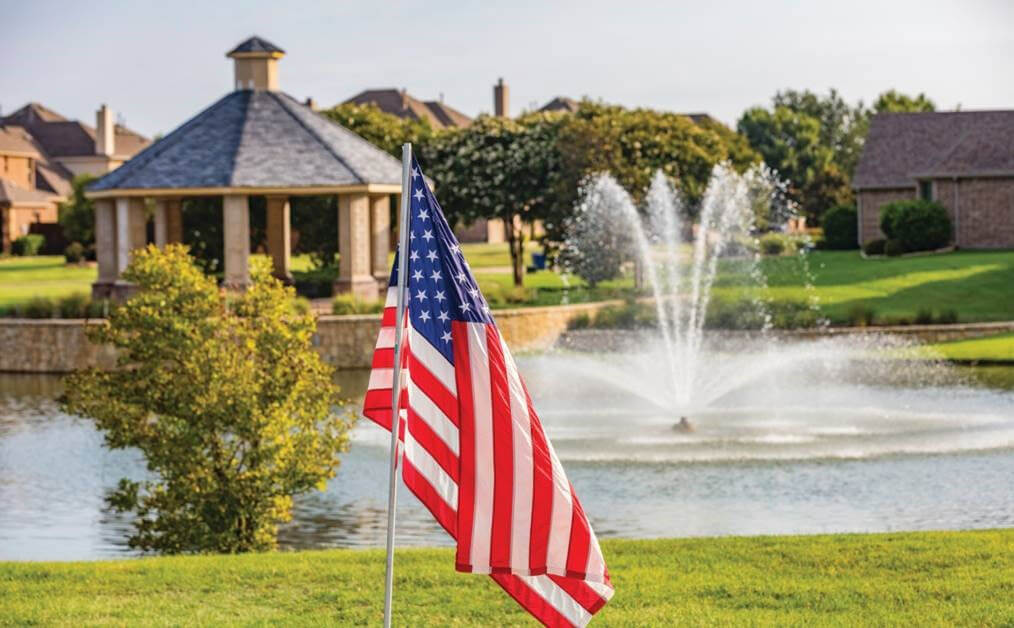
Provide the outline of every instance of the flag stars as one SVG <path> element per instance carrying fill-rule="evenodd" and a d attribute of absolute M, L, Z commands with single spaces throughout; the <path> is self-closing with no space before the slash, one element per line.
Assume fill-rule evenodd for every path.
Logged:
<path fill-rule="evenodd" d="M 422 271 L 417 269 L 413 274 L 412 276 L 414 281 L 422 281 L 424 278 L 423 273 Z"/>
<path fill-rule="evenodd" d="M 440 290 L 442 291 L 437 291 L 435 294 L 434 299 L 441 303 L 446 299 L 444 291 Z"/>
<path fill-rule="evenodd" d="M 417 300 L 421 301 L 427 298 L 426 292 L 423 290 L 419 290 L 416 295 Z"/>
<path fill-rule="evenodd" d="M 460 246 L 456 243 L 455 243 L 450 246 L 450 249 L 453 253 L 460 254 Z"/>
<path fill-rule="evenodd" d="M 417 201 L 421 201 L 423 199 L 424 195 L 424 194 L 421 188 L 417 188 L 413 196 Z"/>
<path fill-rule="evenodd" d="M 463 313 L 468 312 L 471 310 L 471 306 L 469 303 L 465 302 L 459 305 L 459 307 Z"/>
<path fill-rule="evenodd" d="M 410 254 L 410 260 L 413 261 L 418 261 L 420 257 L 416 250 L 412 250 Z"/>
<path fill-rule="evenodd" d="M 468 280 L 467 279 L 467 275 L 462 271 L 455 276 L 458 282 L 463 283 Z"/>
<path fill-rule="evenodd" d="M 429 321 L 431 317 L 428 311 L 421 311 L 419 315 L 419 317 L 420 321 L 424 322 L 428 322 Z"/>
<path fill-rule="evenodd" d="M 413 168 L 412 173 L 411 175 L 413 180 L 419 177 L 420 175 L 419 169 L 420 168 L 417 167 Z"/>
<path fill-rule="evenodd" d="M 449 331 L 445 331 L 442 335 L 441 338 L 445 343 L 449 343 L 451 340 L 451 334 Z"/>
<path fill-rule="evenodd" d="M 434 270 L 431 276 L 431 279 L 435 281 L 441 281 L 442 277 L 442 275 L 440 271 L 436 270 Z"/>
<path fill-rule="evenodd" d="M 432 234 L 432 230 L 425 230 L 422 236 L 422 238 L 426 240 L 428 242 L 434 238 Z"/>
<path fill-rule="evenodd" d="M 440 314 L 436 317 L 442 322 L 446 322 L 449 320 L 449 316 L 446 311 L 441 310 Z"/>
<path fill-rule="evenodd" d="M 478 289 L 474 287 L 467 291 L 472 298 L 477 298 L 479 295 L 479 291 Z"/>
<path fill-rule="evenodd" d="M 426 255 L 427 259 L 431 261 L 431 262 L 436 260 L 438 256 L 435 250 L 431 250 Z"/>
<path fill-rule="evenodd" d="M 419 212 L 418 217 L 420 220 L 424 220 L 428 219 L 429 215 L 427 210 L 422 208 Z"/>

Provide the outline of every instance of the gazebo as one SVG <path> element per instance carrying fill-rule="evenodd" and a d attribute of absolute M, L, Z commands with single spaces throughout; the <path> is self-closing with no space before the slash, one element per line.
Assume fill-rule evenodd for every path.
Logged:
<path fill-rule="evenodd" d="M 339 275 L 334 288 L 367 299 L 377 298 L 379 282 L 386 282 L 390 235 L 390 195 L 400 193 L 401 167 L 399 160 L 278 89 L 277 62 L 285 52 L 262 38 L 251 37 L 226 54 L 235 64 L 235 90 L 88 187 L 87 196 L 95 201 L 95 233 L 99 276 L 93 287 L 94 297 L 123 296 L 130 288 L 120 278 L 133 250 L 147 244 L 147 203 L 154 201 L 154 242 L 159 246 L 183 240 L 182 200 L 187 197 L 221 196 L 224 238 L 224 286 L 240 290 L 248 284 L 250 244 L 249 196 L 265 196 L 267 211 L 267 247 L 276 277 L 290 278 L 290 197 L 301 195 L 336 195 L 338 200 L 338 225 Z"/>

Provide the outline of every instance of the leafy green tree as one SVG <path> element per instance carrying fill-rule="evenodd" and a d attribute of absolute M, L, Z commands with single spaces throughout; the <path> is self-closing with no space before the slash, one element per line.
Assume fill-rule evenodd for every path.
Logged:
<path fill-rule="evenodd" d="M 833 87 L 826 96 L 819 95 L 807 90 L 786 90 L 778 92 L 772 100 L 775 107 L 784 106 L 798 113 L 806 114 L 818 120 L 820 127 L 820 142 L 831 150 L 836 168 L 850 179 L 861 152 L 867 130 L 866 119 L 867 115 L 861 101 L 854 105 L 849 105 Z"/>
<path fill-rule="evenodd" d="M 68 200 L 60 204 L 58 210 L 58 219 L 66 239 L 71 242 L 79 242 L 88 250 L 93 249 L 95 242 L 94 202 L 85 197 L 84 193 L 88 185 L 96 178 L 91 175 L 86 174 L 75 177 L 72 183 L 72 193 Z"/>
<path fill-rule="evenodd" d="M 345 103 L 321 112 L 325 116 L 400 159 L 401 155 L 401 145 L 407 141 L 417 145 L 426 144 L 432 138 L 434 131 L 428 121 L 409 118 L 403 118 L 383 112 L 373 104 L 360 104 Z"/>
<path fill-rule="evenodd" d="M 925 112 L 932 112 L 936 110 L 936 104 L 923 93 L 920 93 L 915 96 L 910 96 L 891 89 L 880 94 L 873 104 L 872 109 L 872 113 Z"/>
<path fill-rule="evenodd" d="M 325 486 L 336 470 L 348 439 L 349 415 L 335 411 L 339 391 L 332 381 L 332 369 L 311 349 L 315 318 L 297 309 L 293 291 L 270 276 L 266 267 L 255 266 L 252 285 L 243 295 L 223 296 L 213 280 L 204 275 L 181 245 L 169 245 L 164 252 L 152 246 L 135 253 L 123 277 L 137 286 L 138 293 L 111 313 L 107 324 L 89 331 L 91 341 L 111 345 L 119 351 L 115 370 L 86 369 L 69 376 L 65 401 L 67 411 L 93 418 L 111 449 L 137 448 L 145 457 L 152 479 L 138 483 L 124 479 L 107 500 L 116 510 L 136 513 L 130 547 L 166 553 L 197 552 L 239 552 L 274 548 L 278 524 L 290 519 L 293 495 Z"/>
<path fill-rule="evenodd" d="M 480 218 L 498 218 L 503 220 L 511 256 L 514 284 L 520 286 L 523 280 L 524 239 L 522 230 L 515 228 L 515 220 L 523 224 L 546 217 L 552 199 L 548 194 L 556 173 L 555 135 L 561 114 L 532 114 L 516 120 L 482 115 L 467 128 L 450 130 L 440 134 L 422 152 L 422 158 L 428 172 L 437 184 L 439 199 L 451 222 L 471 222 Z"/>

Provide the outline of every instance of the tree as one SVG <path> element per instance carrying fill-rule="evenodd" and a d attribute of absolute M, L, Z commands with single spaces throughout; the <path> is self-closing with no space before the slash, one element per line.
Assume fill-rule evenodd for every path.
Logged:
<path fill-rule="evenodd" d="M 95 240 L 94 202 L 84 196 L 87 186 L 96 178 L 92 175 L 84 174 L 74 178 L 72 184 L 72 194 L 67 201 L 60 203 L 58 210 L 59 221 L 66 239 L 70 242 L 77 242 L 81 244 L 88 250 L 94 249 Z"/>
<path fill-rule="evenodd" d="M 817 220 L 825 209 L 847 199 L 848 191 L 848 177 L 835 165 L 833 151 L 821 141 L 821 122 L 809 114 L 796 111 L 785 106 L 777 106 L 771 111 L 758 107 L 745 111 L 738 124 L 738 129 L 748 140 L 751 146 L 762 155 L 765 163 L 790 183 L 786 194 L 811 218 Z"/>
<path fill-rule="evenodd" d="M 924 93 L 920 93 L 913 97 L 891 89 L 880 94 L 874 103 L 872 109 L 873 113 L 921 112 L 932 112 L 936 110 L 935 103 L 927 97 Z"/>
<path fill-rule="evenodd" d="M 773 99 L 773 105 L 787 107 L 793 111 L 811 116 L 820 123 L 820 142 L 832 151 L 834 162 L 840 172 L 850 179 L 861 152 L 867 129 L 866 120 L 867 115 L 861 101 L 854 105 L 849 105 L 833 87 L 825 97 L 809 91 L 786 90 L 777 92 Z"/>
<path fill-rule="evenodd" d="M 497 218 L 503 220 L 510 251 L 514 285 L 521 286 L 523 281 L 524 240 L 522 230 L 514 226 L 545 218 L 552 200 L 548 194 L 556 172 L 555 137 L 561 114 L 529 114 L 518 120 L 482 115 L 467 128 L 451 130 L 434 137 L 433 142 L 422 151 L 427 170 L 437 184 L 438 196 L 451 224 L 458 222 L 468 223 L 480 218 Z"/>
<path fill-rule="evenodd" d="M 382 111 L 372 103 L 362 104 L 344 103 L 322 112 L 325 116 L 400 159 L 401 155 L 401 145 L 407 141 L 417 145 L 425 144 L 432 138 L 434 131 L 428 121 L 409 118 L 402 118 Z"/>
<path fill-rule="evenodd" d="M 293 495 L 324 486 L 339 465 L 338 454 L 346 448 L 350 415 L 333 411 L 339 389 L 332 383 L 332 371 L 310 347 L 316 324 L 311 314 L 297 311 L 293 291 L 269 275 L 268 268 L 255 265 L 252 285 L 243 295 L 222 296 L 212 279 L 205 277 L 181 245 L 169 245 L 164 252 L 152 246 L 136 252 L 123 277 L 137 286 L 138 293 L 111 313 L 107 324 L 89 331 L 91 341 L 115 346 L 119 353 L 115 370 L 86 369 L 69 376 L 64 404 L 67 411 L 93 418 L 111 449 L 137 448 L 144 456 L 153 479 L 137 483 L 124 479 L 107 499 L 116 510 L 136 513 L 130 547 L 161 552 L 238 552 L 274 548 L 278 524 L 290 518 Z"/>

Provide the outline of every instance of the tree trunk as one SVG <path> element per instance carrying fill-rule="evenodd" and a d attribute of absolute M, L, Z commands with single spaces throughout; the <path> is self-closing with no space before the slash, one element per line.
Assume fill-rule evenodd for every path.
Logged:
<path fill-rule="evenodd" d="M 523 263 L 524 259 L 523 232 L 523 228 L 516 229 L 514 223 L 515 215 L 510 215 L 505 220 L 505 232 L 508 242 L 512 265 L 513 282 L 515 286 L 519 287 L 523 286 L 524 267 Z"/>

